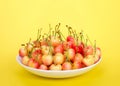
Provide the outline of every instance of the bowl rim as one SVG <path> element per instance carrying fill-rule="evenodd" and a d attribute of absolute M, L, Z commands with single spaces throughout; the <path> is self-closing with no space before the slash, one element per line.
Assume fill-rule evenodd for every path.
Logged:
<path fill-rule="evenodd" d="M 19 55 L 16 57 L 17 62 L 22 66 L 28 69 L 36 71 L 50 73 L 50 72 L 55 73 L 53 72 L 57 73 L 55 72 L 60 73 L 64 72 L 63 73 L 67 72 L 71 72 L 80 71 L 91 68 L 97 65 L 101 62 L 102 58 L 100 57 L 99 61 L 89 66 L 83 68 L 71 70 L 61 70 L 63 71 L 59 70 L 43 70 L 30 67 L 23 64 L 22 65 L 21 58 Z"/>

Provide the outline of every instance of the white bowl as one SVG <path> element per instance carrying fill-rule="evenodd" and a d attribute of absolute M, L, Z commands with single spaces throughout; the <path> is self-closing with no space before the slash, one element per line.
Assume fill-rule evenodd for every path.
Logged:
<path fill-rule="evenodd" d="M 17 62 L 24 68 L 30 72 L 37 75 L 45 77 L 54 78 L 66 78 L 75 76 L 83 74 L 89 71 L 94 68 L 94 67 L 100 63 L 101 59 L 101 57 L 98 62 L 90 66 L 84 68 L 72 70 L 58 71 L 53 70 L 55 71 L 52 70 L 43 70 L 37 69 L 27 66 L 23 64 L 22 65 L 21 58 L 20 56 L 17 56 Z"/>

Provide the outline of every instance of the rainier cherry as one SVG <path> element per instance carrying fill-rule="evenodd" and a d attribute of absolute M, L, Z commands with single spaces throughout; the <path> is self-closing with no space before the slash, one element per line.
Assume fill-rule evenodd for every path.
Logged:
<path fill-rule="evenodd" d="M 54 57 L 53 58 L 54 64 L 62 64 L 64 62 L 65 58 L 65 56 L 61 53 L 56 53 Z"/>
<path fill-rule="evenodd" d="M 63 45 L 61 44 L 57 46 L 54 48 L 54 53 L 63 53 L 64 51 Z"/>
<path fill-rule="evenodd" d="M 43 45 L 47 46 L 49 44 L 44 40 L 43 39 L 40 43 L 41 46 L 45 46 Z"/>
<path fill-rule="evenodd" d="M 30 59 L 28 62 L 28 66 L 35 68 L 39 68 L 40 65 L 39 64 L 36 60 L 35 62 L 35 59 L 31 58 Z"/>
<path fill-rule="evenodd" d="M 101 57 L 101 49 L 100 48 L 96 48 L 96 55 L 99 57 Z"/>
<path fill-rule="evenodd" d="M 33 67 L 33 66 L 35 59 L 31 58 L 30 59 L 28 62 L 28 66 Z"/>
<path fill-rule="evenodd" d="M 84 54 L 85 56 L 90 55 L 92 55 L 94 51 L 92 46 L 88 46 L 84 48 Z"/>
<path fill-rule="evenodd" d="M 32 58 L 36 58 L 40 53 L 41 55 L 41 50 L 39 48 L 35 48 L 32 53 L 31 56 Z"/>
<path fill-rule="evenodd" d="M 27 51 L 25 47 L 23 47 L 19 49 L 19 56 L 22 57 L 27 56 Z"/>
<path fill-rule="evenodd" d="M 94 56 L 95 63 L 99 60 L 101 56 L 101 52 L 100 48 L 96 48 L 95 58 Z"/>
<path fill-rule="evenodd" d="M 52 64 L 53 63 L 53 59 L 52 55 L 47 54 L 49 55 L 44 55 L 42 56 L 42 60 L 43 64 L 48 66 Z"/>
<path fill-rule="evenodd" d="M 83 58 L 82 63 L 83 61 L 83 64 L 87 65 L 85 66 L 89 66 L 93 64 L 94 64 L 94 56 L 92 55 L 88 55 L 87 57 Z"/>
<path fill-rule="evenodd" d="M 39 64 L 37 61 L 34 61 L 33 66 L 33 68 L 39 68 L 40 65 Z"/>
<path fill-rule="evenodd" d="M 34 45 L 34 46 L 39 48 L 40 46 L 40 41 L 37 40 L 33 41 Z"/>
<path fill-rule="evenodd" d="M 40 54 L 36 57 L 36 61 L 40 64 L 42 63 L 42 54 Z"/>
<path fill-rule="evenodd" d="M 49 68 L 51 70 L 62 70 L 62 66 L 60 64 L 54 65 L 56 64 L 52 64 Z"/>
<path fill-rule="evenodd" d="M 51 45 L 54 47 L 58 46 L 60 44 L 60 40 L 59 37 L 55 36 L 51 36 Z"/>
<path fill-rule="evenodd" d="M 73 61 L 75 56 L 75 50 L 71 48 L 70 47 L 67 51 L 67 56 L 68 60 L 69 60 Z"/>
<path fill-rule="evenodd" d="M 74 48 L 75 46 L 74 42 L 70 41 L 68 41 L 67 44 L 69 48 Z"/>
<path fill-rule="evenodd" d="M 22 62 L 24 65 L 28 65 L 29 57 L 28 56 L 24 56 L 22 59 Z"/>
<path fill-rule="evenodd" d="M 73 65 L 73 69 L 78 69 L 83 67 L 81 63 L 79 62 L 75 62 L 71 65 Z"/>
<path fill-rule="evenodd" d="M 68 36 L 67 39 L 67 41 L 69 48 L 73 48 L 75 45 L 75 40 L 72 36 Z"/>
<path fill-rule="evenodd" d="M 63 49 L 66 50 L 69 48 L 68 43 L 67 41 L 63 41 Z"/>
<path fill-rule="evenodd" d="M 80 54 L 78 53 L 75 55 L 74 62 L 78 62 L 81 63 L 83 59 L 83 56 Z"/>
<path fill-rule="evenodd" d="M 68 36 L 67 39 L 67 41 L 70 41 L 74 43 L 75 41 L 73 37 L 72 36 Z"/>
<path fill-rule="evenodd" d="M 44 45 L 40 47 L 42 48 L 42 54 L 46 55 L 49 54 L 50 51 L 51 53 L 50 48 L 51 47 Z"/>
<path fill-rule="evenodd" d="M 82 54 L 83 56 L 84 54 L 84 45 L 81 41 L 80 45 L 78 45 L 78 51 L 77 52 Z"/>
<path fill-rule="evenodd" d="M 27 51 L 30 52 L 32 51 L 33 47 L 33 45 L 29 43 L 28 43 L 26 47 Z"/>
<path fill-rule="evenodd" d="M 48 67 L 46 65 L 42 64 L 41 64 L 39 68 L 39 69 L 44 70 L 48 70 Z"/>
<path fill-rule="evenodd" d="M 62 69 L 65 70 L 71 70 L 72 68 L 72 64 L 69 62 L 64 62 L 62 65 Z"/>

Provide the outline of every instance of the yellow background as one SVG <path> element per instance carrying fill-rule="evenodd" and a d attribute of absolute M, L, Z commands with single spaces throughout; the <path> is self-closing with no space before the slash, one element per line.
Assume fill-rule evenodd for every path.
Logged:
<path fill-rule="evenodd" d="M 48 86 L 52 85 L 52 86 L 56 85 L 63 86 L 63 85 L 70 86 L 68 85 L 75 86 L 79 86 L 77 85 L 84 86 L 120 86 L 120 31 L 120 4 L 119 0 L 0 0 L 0 86 L 35 86 L 39 85 L 39 86 L 43 85 Z M 26 43 L 29 39 L 30 37 L 35 40 L 37 32 L 37 29 L 42 27 L 44 28 L 44 32 L 49 30 L 48 29 L 48 24 L 51 24 L 53 28 L 58 22 L 62 22 L 62 29 L 65 29 L 65 25 L 67 24 L 71 26 L 78 31 L 82 29 L 89 35 L 92 40 L 96 39 L 97 41 L 98 46 L 100 46 L 102 50 L 102 62 L 94 69 L 87 73 L 83 75 L 72 78 L 64 79 L 52 79 L 40 77 L 32 74 L 23 69 L 16 61 L 16 57 L 18 53 L 18 50 L 21 44 L 22 43 Z M 62 33 L 66 34 L 66 30 Z"/>

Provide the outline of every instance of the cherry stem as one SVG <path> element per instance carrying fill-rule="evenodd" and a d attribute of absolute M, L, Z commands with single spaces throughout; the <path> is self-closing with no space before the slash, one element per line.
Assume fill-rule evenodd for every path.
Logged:
<path fill-rule="evenodd" d="M 30 44 L 31 40 L 31 38 L 30 38 L 28 43 Z"/>
<path fill-rule="evenodd" d="M 52 51 L 51 41 L 50 43 L 49 41 L 49 35 L 45 33 L 46 37 L 47 35 L 46 40 L 49 46 L 49 53 L 48 53 L 49 55 L 51 50 Z"/>
<path fill-rule="evenodd" d="M 60 32 L 59 32 L 65 40 L 67 39 L 64 37 L 64 35 Z"/>
<path fill-rule="evenodd" d="M 61 24 L 59 22 L 59 24 L 55 26 L 55 35 L 56 37 L 56 33 L 57 33 L 59 28 Z"/>
<path fill-rule="evenodd" d="M 38 28 L 37 39 L 38 41 L 39 34 L 39 30 Z"/>
<path fill-rule="evenodd" d="M 68 52 L 65 52 L 66 58 L 67 63 L 69 61 L 68 56 Z"/>
<path fill-rule="evenodd" d="M 74 36 L 78 43 L 78 36 L 76 32 L 76 30 L 74 30 Z"/>
<path fill-rule="evenodd" d="M 38 28 L 37 38 L 37 40 L 38 42 L 41 37 L 41 35 L 42 27 L 40 30 Z"/>
<path fill-rule="evenodd" d="M 21 44 L 21 46 L 25 46 L 25 44 Z"/>
<path fill-rule="evenodd" d="M 63 41 L 60 33 L 60 29 L 58 32 L 58 33 L 60 40 Z"/>
<path fill-rule="evenodd" d="M 86 40 L 85 39 L 83 32 L 83 30 L 81 30 L 80 34 L 81 42 L 84 42 L 84 44 Z"/>
<path fill-rule="evenodd" d="M 86 41 L 85 45 L 87 46 L 88 39 L 86 39 Z"/>
<path fill-rule="evenodd" d="M 69 27 L 73 36 L 74 38 L 75 36 L 75 34 L 72 28 L 73 27 Z"/>
<path fill-rule="evenodd" d="M 66 26 L 68 29 L 68 35 L 71 36 L 71 30 L 69 29 L 71 29 L 67 24 Z"/>
<path fill-rule="evenodd" d="M 68 28 L 68 35 L 70 35 L 70 31 L 69 30 L 68 25 L 65 26 Z"/>
<path fill-rule="evenodd" d="M 87 34 L 86 35 L 86 36 L 92 46 L 93 46 L 93 45 Z"/>
<path fill-rule="evenodd" d="M 51 24 L 49 24 L 49 30 L 48 35 L 52 36 L 51 35 L 51 33 L 52 27 L 51 29 Z"/>
<path fill-rule="evenodd" d="M 52 35 L 55 36 L 55 32 L 53 31 L 52 30 Z"/>

